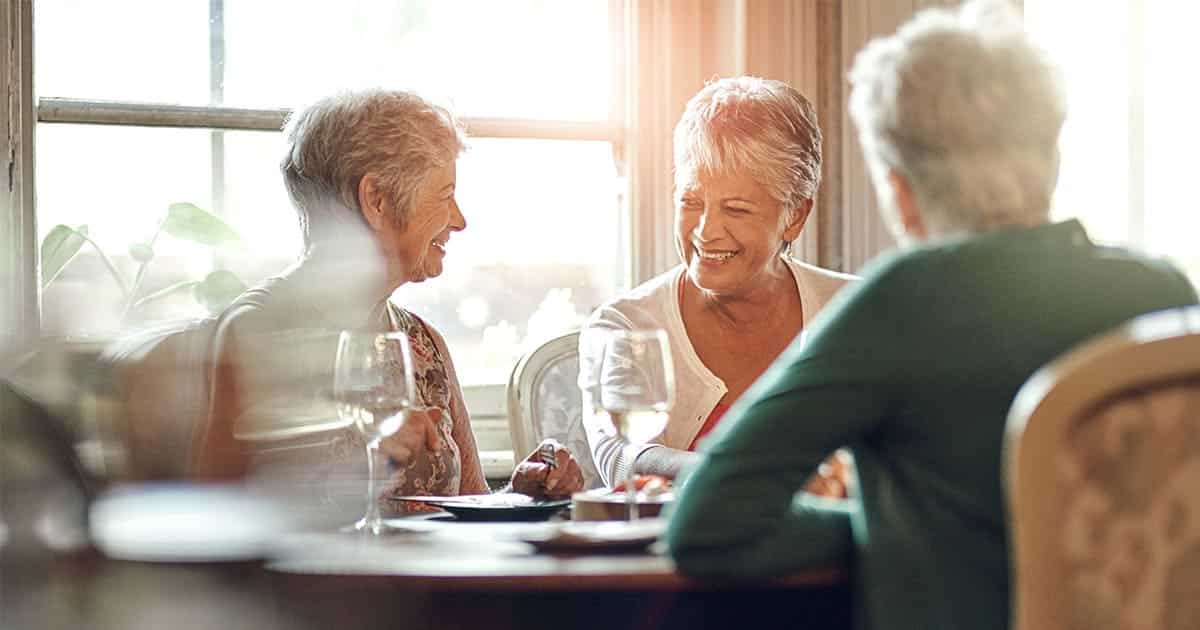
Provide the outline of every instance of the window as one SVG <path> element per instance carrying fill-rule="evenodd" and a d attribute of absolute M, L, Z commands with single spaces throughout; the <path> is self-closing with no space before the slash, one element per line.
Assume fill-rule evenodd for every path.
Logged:
<path fill-rule="evenodd" d="M 1200 136 L 1200 121 L 1193 113 L 1200 102 L 1200 87 L 1185 78 L 1192 75 L 1192 61 L 1200 56 L 1200 42 L 1191 30 L 1200 18 L 1200 5 L 1189 2 L 1114 1 L 1082 5 L 1051 0 L 1025 0 L 1026 23 L 1031 33 L 1059 63 L 1065 75 L 1070 109 L 1061 139 L 1062 165 L 1052 213 L 1058 218 L 1079 217 L 1096 240 L 1132 246 L 1172 260 L 1189 274 L 1194 283 L 1200 283 L 1200 249 L 1195 246 L 1200 220 L 1192 192 L 1191 153 Z"/>
<path fill-rule="evenodd" d="M 569 2 L 461 0 L 350 0 L 333 4 L 315 0 L 120 0 L 98 3 L 81 0 L 35 0 L 36 180 L 39 241 L 56 225 L 87 226 L 90 243 L 42 292 L 42 335 L 102 338 L 129 324 L 203 315 L 206 309 L 186 289 L 215 270 L 228 270 L 248 285 L 283 269 L 299 250 L 298 228 L 276 167 L 283 143 L 278 128 L 285 109 L 339 88 L 366 86 L 409 87 L 449 104 L 467 123 L 472 140 L 459 165 L 459 197 L 469 228 L 452 239 L 443 276 L 431 282 L 401 288 L 399 298 L 445 333 L 465 383 L 502 383 L 519 354 L 534 344 L 577 325 L 592 308 L 630 283 L 625 177 L 616 160 L 625 132 L 617 110 L 621 101 L 620 2 L 579 0 Z M 155 256 L 139 284 L 138 245 L 150 241 L 169 205 L 184 202 L 212 211 L 241 235 L 241 240 L 217 248 L 163 235 L 154 242 Z"/>

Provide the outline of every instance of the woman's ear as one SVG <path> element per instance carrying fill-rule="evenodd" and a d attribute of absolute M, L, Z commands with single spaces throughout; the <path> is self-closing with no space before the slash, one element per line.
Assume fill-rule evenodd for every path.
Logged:
<path fill-rule="evenodd" d="M 795 208 L 789 212 L 786 218 L 786 223 L 783 234 L 783 240 L 789 243 L 794 242 L 799 236 L 811 213 L 814 203 L 813 199 L 805 199 Z"/>
<path fill-rule="evenodd" d="M 369 173 L 360 178 L 357 194 L 360 210 L 364 218 L 374 231 L 379 232 L 385 228 L 387 217 L 387 206 L 384 196 L 379 188 L 376 176 Z"/>

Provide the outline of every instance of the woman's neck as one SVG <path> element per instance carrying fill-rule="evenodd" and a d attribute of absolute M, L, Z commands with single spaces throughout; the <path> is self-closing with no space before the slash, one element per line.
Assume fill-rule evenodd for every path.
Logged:
<path fill-rule="evenodd" d="M 768 322 L 787 315 L 788 305 L 796 299 L 795 281 L 785 262 L 778 260 L 778 268 L 763 274 L 753 286 L 734 294 L 722 294 L 709 291 L 699 287 L 685 277 L 683 289 L 683 300 L 692 310 L 712 317 L 720 324 L 738 327 L 746 324 Z"/>
<path fill-rule="evenodd" d="M 286 274 L 302 285 L 301 290 L 309 301 L 321 311 L 335 316 L 339 321 L 366 318 L 376 307 L 389 298 L 396 287 L 390 282 L 384 261 L 373 253 L 375 249 L 366 247 L 351 251 L 342 246 L 322 246 L 313 244 Z"/>

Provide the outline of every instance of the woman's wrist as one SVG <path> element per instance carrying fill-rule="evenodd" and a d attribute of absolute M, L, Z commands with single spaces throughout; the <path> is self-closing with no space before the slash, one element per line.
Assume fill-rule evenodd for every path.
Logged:
<path fill-rule="evenodd" d="M 657 475 L 669 478 L 674 478 L 685 468 L 700 457 L 697 453 L 672 448 L 657 444 L 642 451 L 632 463 L 631 467 L 635 473 Z"/>

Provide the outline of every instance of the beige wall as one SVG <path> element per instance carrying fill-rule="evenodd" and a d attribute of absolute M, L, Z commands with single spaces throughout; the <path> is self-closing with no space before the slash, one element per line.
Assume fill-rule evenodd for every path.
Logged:
<path fill-rule="evenodd" d="M 625 52 L 632 60 L 633 75 L 624 99 L 624 115 L 632 133 L 629 141 L 620 151 L 623 157 L 637 155 L 645 159 L 631 161 L 630 183 L 631 203 L 651 206 L 648 211 L 632 213 L 643 218 L 631 231 L 638 243 L 650 243 L 632 263 L 633 282 L 640 282 L 676 264 L 677 260 L 671 242 L 672 130 L 687 101 L 706 81 L 716 77 L 749 74 L 786 81 L 813 99 L 822 115 L 817 97 L 820 78 L 818 54 L 822 37 L 818 20 L 840 0 L 626 0 Z M 795 253 L 815 263 L 820 259 L 819 236 L 821 232 L 814 217 Z"/>
<path fill-rule="evenodd" d="M 839 137 L 842 148 L 840 159 L 842 189 L 834 201 L 843 218 L 842 228 L 839 232 L 840 242 L 841 266 L 848 271 L 858 271 L 866 261 L 895 244 L 878 213 L 875 196 L 865 167 L 855 131 L 846 113 L 846 84 L 843 77 L 840 100 L 841 105 Z M 840 65 L 842 76 L 849 70 L 858 51 L 873 37 L 892 32 L 918 10 L 932 6 L 957 4 L 957 0 L 843 0 L 841 12 Z"/>

